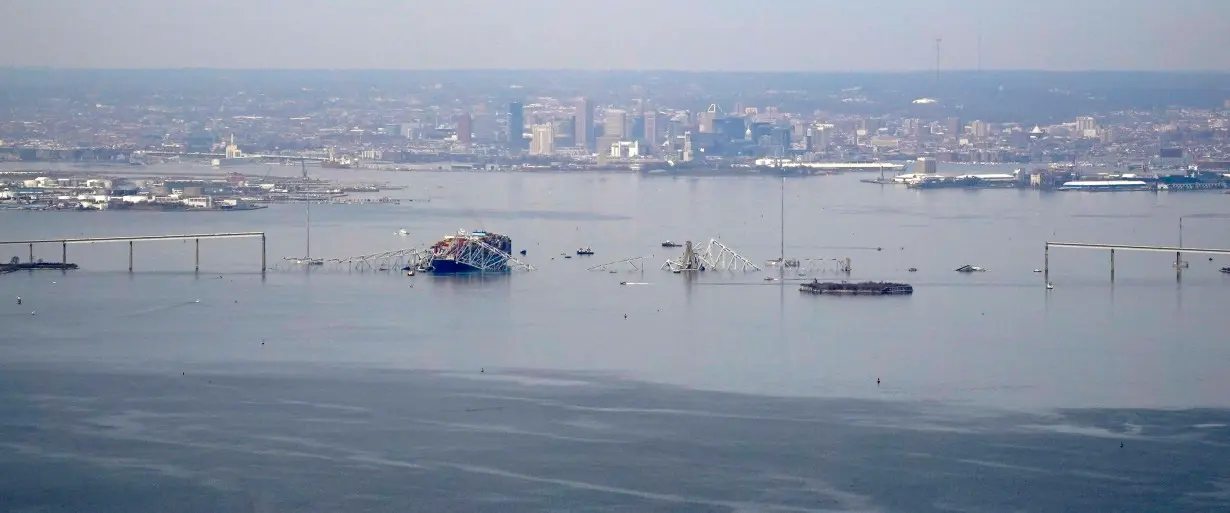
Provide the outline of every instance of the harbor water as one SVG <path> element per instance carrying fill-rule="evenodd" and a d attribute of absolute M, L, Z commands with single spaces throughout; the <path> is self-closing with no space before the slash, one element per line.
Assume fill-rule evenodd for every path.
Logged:
<path fill-rule="evenodd" d="M 535 271 L 469 278 L 353 271 L 331 264 L 304 269 L 281 260 L 304 253 L 305 210 L 294 203 L 245 212 L 0 212 L 2 239 L 265 231 L 271 270 L 262 276 L 258 240 L 201 241 L 201 273 L 193 273 L 194 242 L 138 242 L 130 275 L 127 244 L 69 245 L 67 258 L 81 269 L 0 275 L 0 361 L 0 509 L 96 510 L 153 511 L 173 502 L 177 511 L 584 511 L 966 511 L 976 506 L 995 511 L 1208 511 L 1226 508 L 1230 385 L 1225 257 L 1188 254 L 1180 277 L 1172 253 L 1117 253 L 1113 281 L 1106 251 L 1051 249 L 1049 290 L 1041 274 L 1045 241 L 1175 245 L 1181 216 L 1185 247 L 1230 247 L 1229 196 L 1202 192 L 1043 192 L 1028 190 L 918 190 L 860 183 L 858 175 L 789 179 L 785 191 L 785 258 L 809 262 L 805 276 L 781 275 L 764 261 L 780 257 L 780 179 L 765 177 L 675 178 L 617 174 L 371 172 L 315 169 L 313 175 L 405 185 L 400 203 L 312 205 L 312 257 L 329 259 L 426 245 L 460 229 L 505 233 Z M 767 271 L 673 274 L 658 267 L 681 252 L 661 241 L 705 243 L 715 237 Z M 841 297 L 800 293 L 799 283 L 813 279 L 909 282 L 912 296 Z M 644 270 L 588 271 L 596 264 L 643 255 Z M 60 245 L 36 245 L 36 257 L 59 262 Z M 26 256 L 27 247 L 7 246 L 0 257 Z M 955 273 L 968 263 L 988 272 Z M 849 257 L 852 273 L 836 272 Z"/>

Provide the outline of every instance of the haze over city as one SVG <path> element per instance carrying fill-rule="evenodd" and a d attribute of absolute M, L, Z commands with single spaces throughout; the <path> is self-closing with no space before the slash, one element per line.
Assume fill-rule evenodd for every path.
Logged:
<path fill-rule="evenodd" d="M 1123 0 L 999 2 L 967 0 L 882 0 L 872 2 L 785 0 L 762 4 L 724 0 L 685 0 L 666 2 L 650 0 L 471 0 L 437 1 L 371 0 L 328 1 L 220 0 L 205 2 L 130 0 L 121 4 L 76 0 L 5 1 L 0 7 L 0 66 L 139 68 L 208 67 L 212 68 L 551 69 L 651 69 L 745 71 L 893 71 L 931 69 L 935 63 L 934 38 L 942 38 L 941 67 L 951 69 L 1127 70 L 1230 70 L 1230 31 L 1226 30 L 1230 3 L 1213 0 Z"/>

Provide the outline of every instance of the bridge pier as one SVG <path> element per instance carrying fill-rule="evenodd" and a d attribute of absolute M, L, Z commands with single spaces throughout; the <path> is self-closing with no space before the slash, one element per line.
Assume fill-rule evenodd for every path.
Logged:
<path fill-rule="evenodd" d="M 199 273 L 200 263 L 200 238 L 195 239 L 195 263 L 194 272 Z"/>
<path fill-rule="evenodd" d="M 66 242 L 62 242 L 62 263 L 67 264 L 67 242 L 65 241 Z"/>
<path fill-rule="evenodd" d="M 261 273 L 264 274 L 267 268 L 266 263 L 266 236 L 263 232 L 261 235 Z"/>
<path fill-rule="evenodd" d="M 1050 283 L 1049 278 L 1049 253 L 1050 245 L 1048 242 L 1045 246 L 1044 255 L 1044 280 L 1046 283 Z"/>
<path fill-rule="evenodd" d="M 1110 278 L 1113 283 L 1115 276 L 1115 249 L 1110 249 Z"/>
<path fill-rule="evenodd" d="M 33 243 L 29 244 L 29 263 L 34 263 L 34 258 Z"/>
<path fill-rule="evenodd" d="M 129 249 L 128 268 L 128 272 L 133 273 L 133 254 L 134 250 L 133 241 L 129 241 Z"/>

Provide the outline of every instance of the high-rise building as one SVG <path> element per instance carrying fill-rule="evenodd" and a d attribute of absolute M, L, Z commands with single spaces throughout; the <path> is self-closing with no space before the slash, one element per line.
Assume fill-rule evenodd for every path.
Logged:
<path fill-rule="evenodd" d="M 604 136 L 622 139 L 627 138 L 627 113 L 621 110 L 608 110 L 605 115 L 604 120 Z"/>
<path fill-rule="evenodd" d="M 593 115 L 593 108 L 587 98 L 582 98 L 576 103 L 574 117 L 574 143 L 576 147 L 583 148 L 590 151 L 594 150 L 595 131 Z"/>
<path fill-rule="evenodd" d="M 657 149 L 660 145 L 663 128 L 661 121 L 662 115 L 655 110 L 645 112 L 643 121 L 644 131 L 642 138 L 646 143 L 648 152 L 656 155 Z"/>
<path fill-rule="evenodd" d="M 463 113 L 455 116 L 456 138 L 459 144 L 468 145 L 471 143 L 471 138 L 473 133 L 472 124 L 472 119 L 469 113 Z"/>
<path fill-rule="evenodd" d="M 523 107 L 520 102 L 511 102 L 508 107 L 508 120 L 507 139 L 509 149 L 516 150 L 521 150 L 525 149 L 524 140 L 524 128 L 525 130 Z"/>
<path fill-rule="evenodd" d="M 980 120 L 975 120 L 970 123 L 970 132 L 973 137 L 978 139 L 987 138 L 990 134 L 990 128 L 988 123 Z"/>
<path fill-rule="evenodd" d="M 831 125 L 814 125 L 809 129 L 808 140 L 808 151 L 820 152 L 827 151 L 831 143 Z"/>
<path fill-rule="evenodd" d="M 947 138 L 956 138 L 960 136 L 963 130 L 962 124 L 960 118 L 956 117 L 950 117 L 946 119 L 944 126 L 944 133 Z"/>
<path fill-rule="evenodd" d="M 1098 137 L 1098 126 L 1095 118 L 1091 117 L 1076 117 L 1076 128 L 1075 133 L 1077 137 L 1088 138 L 1094 138 Z"/>
<path fill-rule="evenodd" d="M 937 173 L 938 168 L 936 159 L 928 157 L 921 157 L 917 159 L 918 168 L 914 173 L 933 174 Z"/>
<path fill-rule="evenodd" d="M 550 155 L 554 154 L 555 148 L 555 135 L 552 124 L 540 124 L 538 125 L 532 125 L 531 132 L 532 137 L 530 151 L 530 155 Z"/>

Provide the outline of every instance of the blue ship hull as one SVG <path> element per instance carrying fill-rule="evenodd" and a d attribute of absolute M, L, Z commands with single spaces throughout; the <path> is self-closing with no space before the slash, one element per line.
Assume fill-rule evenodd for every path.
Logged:
<path fill-rule="evenodd" d="M 484 271 L 466 264 L 459 263 L 451 259 L 432 259 L 430 272 L 433 274 L 443 275 L 456 274 L 479 273 Z M 507 272 L 507 267 L 503 271 L 489 270 L 485 272 L 489 273 Z"/>

